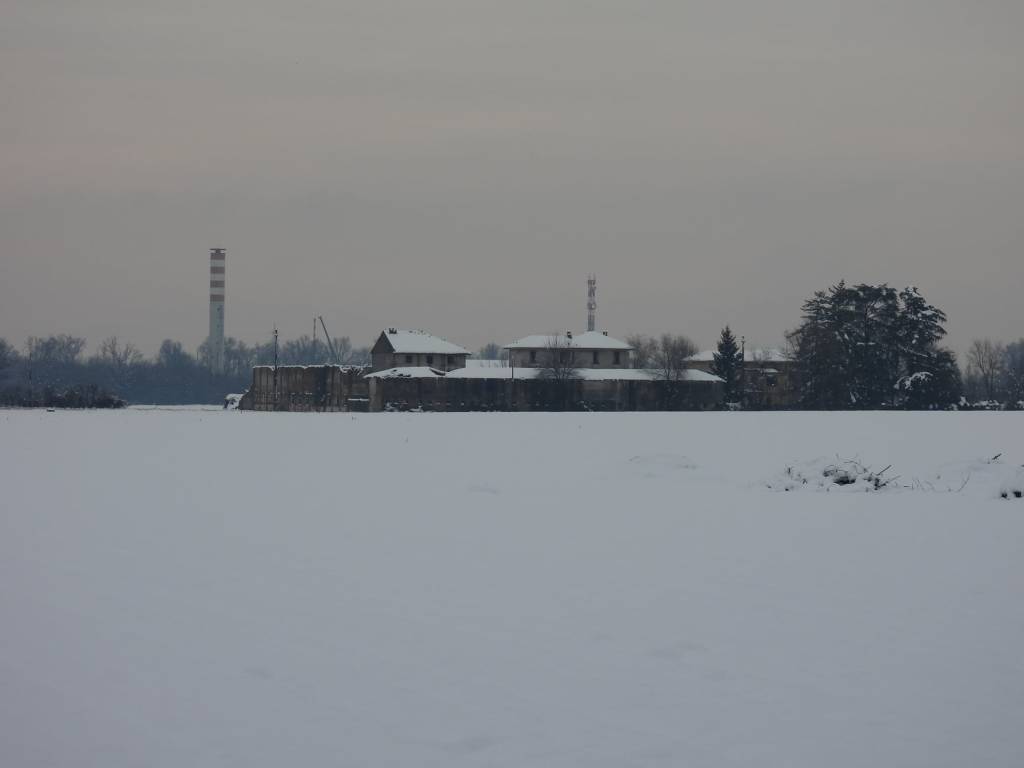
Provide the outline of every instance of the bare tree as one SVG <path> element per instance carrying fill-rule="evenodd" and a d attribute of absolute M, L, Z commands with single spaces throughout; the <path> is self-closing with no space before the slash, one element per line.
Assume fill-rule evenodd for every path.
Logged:
<path fill-rule="evenodd" d="M 181 343 L 170 339 L 165 339 L 161 344 L 157 354 L 156 361 L 158 365 L 170 370 L 175 370 L 188 369 L 196 366 L 196 362 L 189 353 L 185 351 Z"/>
<path fill-rule="evenodd" d="M 1004 356 L 1004 387 L 1012 407 L 1020 408 L 1024 398 L 1024 338 L 1006 345 Z"/>
<path fill-rule="evenodd" d="M 80 337 L 76 337 L 66 334 L 59 335 L 42 338 L 38 337 L 29 337 L 26 343 L 27 356 L 36 364 L 59 364 L 68 365 L 77 363 L 86 345 L 86 340 Z"/>
<path fill-rule="evenodd" d="M 112 336 L 102 341 L 93 360 L 108 370 L 114 384 L 121 387 L 127 385 L 131 378 L 134 367 L 142 363 L 144 357 L 135 346 L 129 343 L 122 345 L 116 336 Z"/>
<path fill-rule="evenodd" d="M 656 338 L 642 334 L 632 334 L 626 337 L 627 343 L 633 347 L 632 358 L 632 367 L 636 369 L 648 369 L 653 367 L 659 344 Z"/>
<path fill-rule="evenodd" d="M 16 348 L 4 339 L 0 337 L 0 370 L 11 366 L 18 361 L 18 354 Z"/>
<path fill-rule="evenodd" d="M 541 352 L 537 374 L 537 386 L 533 388 L 534 396 L 538 398 L 545 408 L 558 411 L 572 409 L 576 382 L 581 376 L 574 359 L 574 351 L 570 337 L 552 334 L 548 338 L 546 346 Z"/>
<path fill-rule="evenodd" d="M 345 336 L 333 337 L 333 346 L 337 356 L 337 360 L 340 364 L 345 365 L 351 364 L 353 355 L 353 350 L 350 337 Z"/>
<path fill-rule="evenodd" d="M 370 347 L 366 346 L 354 348 L 351 353 L 349 364 L 366 366 L 370 365 L 371 359 L 371 352 Z"/>
<path fill-rule="evenodd" d="M 650 367 L 657 372 L 659 378 L 668 381 L 679 381 L 683 379 L 688 368 L 686 360 L 697 353 L 698 349 L 692 340 L 682 335 L 674 335 L 665 333 L 659 338 L 657 344 Z"/>
<path fill-rule="evenodd" d="M 118 370 L 122 371 L 134 365 L 141 363 L 143 359 L 141 352 L 131 343 L 121 344 L 116 336 L 111 336 L 101 342 L 97 356 L 100 360 L 111 365 Z"/>
<path fill-rule="evenodd" d="M 498 344 L 491 342 L 480 348 L 477 355 L 479 359 L 486 360 L 496 360 L 502 357 L 502 351 Z"/>
<path fill-rule="evenodd" d="M 563 382 L 581 378 L 579 371 L 575 364 L 574 351 L 570 339 L 564 336 L 552 334 L 548 337 L 548 342 L 542 353 L 542 358 L 537 375 L 540 379 Z"/>
<path fill-rule="evenodd" d="M 1003 373 L 1005 362 L 1005 347 L 1001 343 L 993 342 L 989 339 L 975 339 L 967 352 L 968 372 L 977 375 L 983 388 L 986 400 L 994 400 L 999 399 L 999 387 Z"/>

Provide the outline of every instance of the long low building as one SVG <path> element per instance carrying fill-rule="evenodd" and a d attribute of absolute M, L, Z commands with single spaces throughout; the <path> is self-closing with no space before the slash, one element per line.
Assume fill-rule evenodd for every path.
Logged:
<path fill-rule="evenodd" d="M 524 368 L 514 367 L 506 364 L 498 366 L 478 366 L 470 365 L 475 361 L 469 360 L 467 367 L 448 372 L 445 376 L 450 379 L 532 379 L 543 378 L 545 371 L 541 368 Z M 657 381 L 665 379 L 657 372 L 645 369 L 625 369 L 579 368 L 574 370 L 571 377 L 586 381 Z M 687 369 L 679 372 L 678 381 L 689 382 L 722 383 L 720 378 L 710 373 L 696 369 Z"/>
<path fill-rule="evenodd" d="M 678 381 L 664 381 L 649 371 L 630 369 L 616 371 L 597 369 L 582 370 L 570 380 L 548 380 L 541 369 L 516 369 L 506 366 L 471 366 L 446 373 L 423 367 L 397 367 L 371 373 L 364 369 L 327 366 L 255 366 L 252 385 L 241 399 L 239 410 L 276 411 L 354 411 L 419 410 L 453 411 L 670 410 L 696 410 L 716 408 L 721 402 L 722 382 L 718 377 L 698 371 L 689 371 Z"/>

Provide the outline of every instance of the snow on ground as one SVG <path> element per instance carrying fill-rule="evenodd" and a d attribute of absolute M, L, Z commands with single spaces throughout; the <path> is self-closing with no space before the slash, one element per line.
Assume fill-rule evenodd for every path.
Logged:
<path fill-rule="evenodd" d="M 1024 501 L 1000 497 L 1024 464 L 1024 413 L 419 414 L 275 414 L 163 409 L 114 412 L 0 411 L 0 765 L 17 767 L 346 766 L 1020 766 L 1024 742 Z M 886 490 L 832 493 L 822 485 L 792 493 L 768 487 L 792 466 L 813 474 L 824 458 L 858 461 L 902 478 Z"/>

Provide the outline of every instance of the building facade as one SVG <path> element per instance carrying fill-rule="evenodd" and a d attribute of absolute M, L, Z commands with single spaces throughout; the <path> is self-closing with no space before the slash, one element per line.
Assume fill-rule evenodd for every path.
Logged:
<path fill-rule="evenodd" d="M 746 349 L 744 356 L 741 385 L 744 394 L 743 403 L 744 407 L 759 409 L 786 408 L 794 406 L 796 402 L 794 363 L 782 349 Z M 712 372 L 715 350 L 705 350 L 687 359 L 686 364 L 691 369 Z"/>
<path fill-rule="evenodd" d="M 424 367 L 443 372 L 465 367 L 469 351 L 444 339 L 419 330 L 401 330 L 394 328 L 389 328 L 380 334 L 371 350 L 371 371 L 376 372 L 395 368 L 412 367 Z"/>
<path fill-rule="evenodd" d="M 568 332 L 561 334 L 546 334 L 527 336 L 509 344 L 503 348 L 509 356 L 510 365 L 522 368 L 544 368 L 556 365 L 582 369 L 630 369 L 632 348 L 628 343 L 609 336 L 606 332 L 589 331 L 578 335 Z"/>

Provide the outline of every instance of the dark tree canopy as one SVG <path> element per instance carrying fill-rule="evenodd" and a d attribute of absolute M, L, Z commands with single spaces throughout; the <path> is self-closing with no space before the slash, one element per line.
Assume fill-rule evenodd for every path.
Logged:
<path fill-rule="evenodd" d="M 848 286 L 842 281 L 827 290 L 817 292 L 802 306 L 802 323 L 788 334 L 796 367 L 800 403 L 806 407 L 825 409 L 901 407 L 925 408 L 949 406 L 960 397 L 960 376 L 953 353 L 938 346 L 945 333 L 946 314 L 927 302 L 913 286 L 899 291 L 884 284 Z"/>
<path fill-rule="evenodd" d="M 711 367 L 712 373 L 722 378 L 725 383 L 723 389 L 724 398 L 727 403 L 736 401 L 740 393 L 739 389 L 743 363 L 743 354 L 730 327 L 726 325 L 721 332 Z"/>
<path fill-rule="evenodd" d="M 101 341 L 92 357 L 83 360 L 86 339 L 65 334 L 47 337 L 32 337 L 25 343 L 25 353 L 20 355 L 6 340 L 0 339 L 0 404 L 40 404 L 51 402 L 89 404 L 108 394 L 131 403 L 169 404 L 222 403 L 226 394 L 242 392 L 250 385 L 253 365 L 274 363 L 274 341 L 251 346 L 231 337 L 225 339 L 224 372 L 217 375 L 210 370 L 208 347 L 204 342 L 194 355 L 178 341 L 165 339 L 154 358 L 147 359 L 132 345 L 113 336 Z M 370 361 L 368 348 L 353 349 L 348 337 L 332 338 L 333 352 L 324 341 L 307 336 L 279 343 L 278 364 L 325 364 L 339 357 L 344 364 L 360 365 Z"/>

